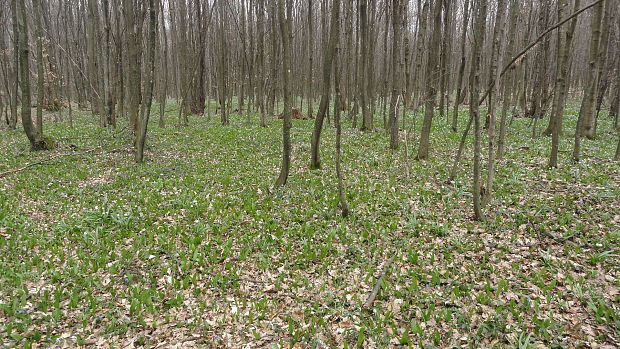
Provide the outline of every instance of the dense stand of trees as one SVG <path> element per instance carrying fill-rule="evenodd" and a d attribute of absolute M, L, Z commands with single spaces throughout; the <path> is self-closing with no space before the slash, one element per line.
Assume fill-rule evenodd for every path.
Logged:
<path fill-rule="evenodd" d="M 259 113 L 259 125 L 266 128 L 268 119 L 284 109 L 282 169 L 277 184 L 286 184 L 291 160 L 290 131 L 293 108 L 316 117 L 311 143 L 311 169 L 320 168 L 321 130 L 332 124 L 340 130 L 341 121 L 362 131 L 374 131 L 382 116 L 383 127 L 390 135 L 389 148 L 398 150 L 402 129 L 411 129 L 403 115 L 420 111 L 422 128 L 418 138 L 417 160 L 432 157 L 432 131 L 436 113 L 457 131 L 460 124 L 465 129 L 451 176 L 455 177 L 467 134 L 473 125 L 475 141 L 474 169 L 476 216 L 480 218 L 491 195 L 495 160 L 503 156 L 510 123 L 514 117 L 531 117 L 531 136 L 550 135 L 549 166 L 558 167 L 558 151 L 565 107 L 569 99 L 581 101 L 572 157 L 576 161 L 580 160 L 582 138 L 595 139 L 600 117 L 611 117 L 617 129 L 620 104 L 620 7 L 615 0 L 153 0 L 13 0 L 0 3 L 0 115 L 7 128 L 16 129 L 19 119 L 33 149 L 46 149 L 50 143 L 44 134 L 43 110 L 50 111 L 56 120 L 72 123 L 74 107 L 90 110 L 100 126 L 115 128 L 119 119 L 128 120 L 138 162 L 142 162 L 153 98 L 159 103 L 159 127 L 165 127 L 164 113 L 178 111 L 179 125 L 190 125 L 190 115 L 218 116 L 222 125 L 229 125 L 231 113 Z M 482 148 L 487 149 L 486 177 L 482 178 Z M 471 115 L 462 121 L 459 110 L 467 110 L 463 104 L 467 104 Z M 487 132 L 488 145 L 482 146 L 482 130 Z M 32 119 L 32 107 L 36 105 L 36 117 Z M 341 134 L 338 130 L 338 154 Z M 616 156 L 620 156 L 620 139 Z M 343 195 L 341 206 L 346 209 Z"/>

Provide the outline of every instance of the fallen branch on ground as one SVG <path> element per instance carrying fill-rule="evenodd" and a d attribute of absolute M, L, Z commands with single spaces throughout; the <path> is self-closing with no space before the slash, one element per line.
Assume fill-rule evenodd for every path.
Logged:
<path fill-rule="evenodd" d="M 396 252 L 393 256 L 388 260 L 374 286 L 372 291 L 366 301 L 362 307 L 363 310 L 369 310 L 372 306 L 376 298 L 381 287 L 382 282 L 386 275 L 388 270 L 396 257 Z"/>

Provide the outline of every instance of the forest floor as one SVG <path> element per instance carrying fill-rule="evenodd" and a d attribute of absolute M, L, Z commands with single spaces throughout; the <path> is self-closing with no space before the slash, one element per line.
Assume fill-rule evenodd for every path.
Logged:
<path fill-rule="evenodd" d="M 559 169 L 546 168 L 550 141 L 546 136 L 532 139 L 528 120 L 516 119 L 509 132 L 506 157 L 497 164 L 496 184 L 486 223 L 473 221 L 471 190 L 471 150 L 467 151 L 456 182 L 446 182 L 460 135 L 451 132 L 443 119 L 435 118 L 430 161 L 414 161 L 416 138 L 408 145 L 410 176 L 406 176 L 403 151 L 390 152 L 385 132 L 362 133 L 345 124 L 343 163 L 347 196 L 352 214 L 347 220 L 339 216 L 334 165 L 334 129 L 326 128 L 322 145 L 323 170 L 308 170 L 312 121 L 293 121 L 293 166 L 287 186 L 274 189 L 281 158 L 281 121 L 271 120 L 268 128 L 259 128 L 256 117 L 234 116 L 230 127 L 219 126 L 218 118 L 192 117 L 189 127 L 174 127 L 176 111 L 170 113 L 166 129 L 150 124 L 145 164 L 134 164 L 127 130 L 105 131 L 87 114 L 78 115 L 73 129 L 65 123 L 46 123 L 46 131 L 60 143 L 57 151 L 30 153 L 23 132 L 0 130 L 0 173 L 58 155 L 74 153 L 0 178 L 0 343 L 5 346 L 60 347 L 194 347 L 217 348 L 285 347 L 306 348 L 349 347 L 378 348 L 405 346 L 432 348 L 614 348 L 620 346 L 620 163 L 611 161 L 618 138 L 603 115 L 597 141 L 584 141 L 582 162 L 574 165 L 569 161 L 576 109 L 568 110 Z M 378 297 L 370 310 L 361 310 L 377 278 L 393 255 Z"/>

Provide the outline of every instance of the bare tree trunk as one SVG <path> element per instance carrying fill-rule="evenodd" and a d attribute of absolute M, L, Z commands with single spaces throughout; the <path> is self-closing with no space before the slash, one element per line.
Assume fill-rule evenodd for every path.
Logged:
<path fill-rule="evenodd" d="M 589 66 L 584 97 L 581 105 L 579 117 L 580 121 L 578 123 L 580 127 L 575 138 L 575 148 L 573 154 L 573 161 L 579 161 L 579 149 L 581 137 L 594 138 L 594 124 L 595 122 L 594 113 L 596 93 L 598 89 L 598 67 L 599 63 L 602 58 L 599 53 L 601 41 L 601 30 L 603 23 L 603 16 L 605 0 L 594 7 L 591 22 L 591 31 L 589 61 Z"/>
<path fill-rule="evenodd" d="M 399 148 L 399 137 L 398 106 L 401 90 L 401 51 L 402 29 L 403 22 L 402 19 L 404 2 L 400 0 L 392 0 L 392 24 L 393 30 L 392 63 L 392 88 L 390 108 L 390 149 L 395 150 Z"/>
<path fill-rule="evenodd" d="M 264 37 L 266 33 L 264 27 L 264 10 L 265 12 L 264 0 L 257 0 L 256 7 L 257 5 L 257 29 L 258 41 L 257 54 L 258 62 L 257 62 L 259 74 L 258 83 L 258 89 L 257 94 L 258 104 L 260 111 L 260 127 L 267 127 L 267 113 L 265 105 L 265 76 L 266 78 L 265 69 Z"/>
<path fill-rule="evenodd" d="M 161 24 L 161 29 L 163 41 L 162 43 L 163 51 L 160 58 L 162 67 L 162 77 L 160 85 L 160 104 L 159 127 L 165 127 L 165 114 L 167 94 L 168 78 L 168 44 L 167 35 L 165 14 L 164 9 L 164 4 L 163 0 L 162 0 L 160 4 Z"/>
<path fill-rule="evenodd" d="M 339 44 L 337 44 L 335 50 L 333 62 L 334 68 L 334 84 L 336 97 L 334 112 L 334 120 L 336 131 L 336 171 L 338 183 L 338 191 L 339 203 L 343 217 L 347 217 L 349 214 L 349 209 L 345 194 L 344 184 L 341 161 L 341 122 L 340 120 L 341 110 L 340 106 L 342 102 L 342 96 L 340 88 L 340 74 L 338 62 L 339 50 Z M 339 6 L 339 2 L 337 1 L 335 6 Z"/>
<path fill-rule="evenodd" d="M 448 96 L 447 92 L 448 78 L 449 77 L 448 70 L 450 63 L 451 44 L 452 36 L 449 32 L 451 21 L 452 2 L 446 1 L 444 5 L 443 35 L 442 38 L 440 60 L 440 94 L 439 107 L 441 120 L 446 116 L 446 108 Z"/>
<path fill-rule="evenodd" d="M 480 220 L 484 220 L 481 204 L 481 191 L 482 187 L 480 169 L 481 147 L 481 130 L 479 105 L 480 83 L 480 73 L 481 53 L 484 42 L 484 28 L 486 24 L 487 8 L 487 0 L 477 0 L 475 26 L 474 33 L 474 42 L 472 52 L 472 66 L 470 76 L 470 114 L 473 116 L 475 128 L 474 154 L 473 183 L 472 194 L 473 192 L 473 203 L 475 219 Z"/>
<path fill-rule="evenodd" d="M 501 117 L 499 135 L 497 154 L 497 158 L 498 160 L 503 158 L 505 149 L 506 127 L 508 110 L 513 101 L 513 88 L 516 72 L 514 66 L 512 70 L 508 75 L 503 85 L 503 89 L 502 93 L 503 97 L 503 104 L 501 113 Z M 510 21 L 508 31 L 509 38 L 508 47 L 506 48 L 507 58 L 507 62 L 514 53 L 516 44 L 516 39 L 518 19 L 521 7 L 520 6 L 520 0 L 511 0 L 511 3 L 509 15 Z"/>
<path fill-rule="evenodd" d="M 145 90 L 142 95 L 141 112 L 140 118 L 138 121 L 138 131 L 136 137 L 136 147 L 135 160 L 139 163 L 143 161 L 144 157 L 144 148 L 152 102 L 154 79 L 155 54 L 157 23 L 157 11 L 158 5 L 155 0 L 149 0 L 149 31 L 147 51 L 147 55 L 145 59 L 145 76 L 146 80 L 145 85 Z"/>
<path fill-rule="evenodd" d="M 226 24 L 225 0 L 218 0 L 218 7 L 220 24 L 218 36 L 219 36 L 219 48 L 220 52 L 219 59 L 219 65 L 218 69 L 219 81 L 218 92 L 222 125 L 228 125 L 229 121 L 227 101 L 228 101 L 228 87 L 227 82 L 228 68 L 227 45 L 225 36 L 226 34 L 225 22 Z"/>
<path fill-rule="evenodd" d="M 358 0 L 358 7 L 360 19 L 360 26 L 359 30 L 360 34 L 360 49 L 359 94 L 359 98 L 362 114 L 362 124 L 361 131 L 368 131 L 373 129 L 372 115 L 370 114 L 368 96 L 368 67 L 369 46 L 368 21 L 367 0 Z"/>
<path fill-rule="evenodd" d="M 292 19 L 292 0 L 287 0 L 286 9 L 287 13 L 285 17 L 285 0 L 278 0 L 278 16 L 280 24 L 280 28 L 283 51 L 283 66 L 284 88 L 283 94 L 284 102 L 284 109 L 283 113 L 284 117 L 283 124 L 283 153 L 280 174 L 275 184 L 277 186 L 282 186 L 286 184 L 289 174 L 291 158 L 291 138 L 290 134 L 292 113 L 292 78 L 291 43 L 293 38 L 291 25 Z"/>
<path fill-rule="evenodd" d="M 29 42 L 27 14 L 27 9 L 25 4 L 25 0 L 18 0 L 19 14 L 13 19 L 18 21 L 19 31 L 19 39 L 18 43 L 19 51 L 19 63 L 21 79 L 20 86 L 22 95 L 21 114 L 23 128 L 30 143 L 32 150 L 43 150 L 46 148 L 44 143 L 37 132 L 33 123 L 31 115 L 31 99 L 30 82 L 29 59 Z"/>
<path fill-rule="evenodd" d="M 127 81 L 128 101 L 127 106 L 130 124 L 134 133 L 137 132 L 139 114 L 140 96 L 140 64 L 139 60 L 140 54 L 140 45 L 138 44 L 136 32 L 136 11 L 133 0 L 123 0 L 123 7 L 125 11 L 126 34 L 127 52 L 127 69 L 128 77 Z"/>
<path fill-rule="evenodd" d="M 114 110 L 112 80 L 112 70 L 111 59 L 112 53 L 110 43 L 111 37 L 110 33 L 111 27 L 109 12 L 109 0 L 103 0 L 103 1 L 105 44 L 105 48 L 102 61 L 104 66 L 104 90 L 105 110 L 105 114 L 107 117 L 107 124 L 113 128 L 116 128 L 116 116 Z"/>
<path fill-rule="evenodd" d="M 426 69 L 426 86 L 425 111 L 417 157 L 418 160 L 424 160 L 428 158 L 429 154 L 430 135 L 436 102 L 437 89 L 438 61 L 440 48 L 441 30 L 441 16 L 442 0 L 435 0 L 433 11 L 433 30 L 429 47 L 428 62 Z"/>
<path fill-rule="evenodd" d="M 456 97 L 454 103 L 454 108 L 451 127 L 454 132 L 457 132 L 459 106 L 461 99 L 462 88 L 464 73 L 465 73 L 467 32 L 469 20 L 469 6 L 470 0 L 465 0 L 463 16 L 463 24 L 461 38 L 461 56 L 458 73 L 456 88 Z"/>
<path fill-rule="evenodd" d="M 307 45 L 308 51 L 308 79 L 306 88 L 307 108 L 307 113 L 310 118 L 312 118 L 313 112 L 313 105 L 314 99 L 313 88 L 314 84 L 313 83 L 314 79 L 313 74 L 314 39 L 313 34 L 313 0 L 308 0 L 308 15 L 307 19 L 308 31 Z"/>
<path fill-rule="evenodd" d="M 482 198 L 482 206 L 485 207 L 491 202 L 494 177 L 495 147 L 495 133 L 496 133 L 495 102 L 493 88 L 488 92 L 488 112 L 486 120 L 488 133 L 488 150 L 487 173 L 486 189 Z M 493 35 L 491 62 L 489 76 L 489 80 L 498 81 L 499 77 L 497 73 L 500 51 L 500 41 L 504 35 L 504 20 L 506 9 L 506 0 L 498 0 L 498 8 L 496 14 Z"/>
<path fill-rule="evenodd" d="M 558 56 L 556 84 L 555 87 L 556 92 L 554 98 L 551 117 L 551 131 L 552 141 L 549 165 L 551 167 L 558 167 L 558 154 L 560 138 L 562 131 L 562 122 L 566 97 L 568 90 L 569 67 L 570 51 L 574 32 L 577 21 L 575 17 L 567 29 L 558 31 Z M 558 16 L 560 20 L 565 16 L 568 0 L 559 0 L 558 5 Z M 580 4 L 580 0 L 575 1 L 574 9 L 578 9 Z"/>
<path fill-rule="evenodd" d="M 38 138 L 42 139 L 43 133 L 43 105 L 45 100 L 44 81 L 43 49 L 43 34 L 41 8 L 40 0 L 33 0 L 34 18 L 34 22 L 36 30 L 35 34 L 36 38 L 37 84 L 37 98 L 36 121 L 36 130 Z"/>
<path fill-rule="evenodd" d="M 338 2 L 332 10 L 329 41 L 325 55 L 323 66 L 323 87 L 321 99 L 318 112 L 315 121 L 311 144 L 311 160 L 310 169 L 318 169 L 321 167 L 320 154 L 320 139 L 323 126 L 323 122 L 329 106 L 329 96 L 331 88 L 331 80 L 332 64 L 336 49 L 336 45 L 340 34 L 340 6 Z"/>
<path fill-rule="evenodd" d="M 14 58 L 13 67 L 13 90 L 11 108 L 11 117 L 9 121 L 9 129 L 13 130 L 16 129 L 17 122 L 18 118 L 18 110 L 19 88 L 19 53 L 20 55 L 19 46 L 19 35 L 18 22 L 17 5 L 17 1 L 11 1 L 10 4 L 12 14 L 13 42 L 13 60 Z"/>

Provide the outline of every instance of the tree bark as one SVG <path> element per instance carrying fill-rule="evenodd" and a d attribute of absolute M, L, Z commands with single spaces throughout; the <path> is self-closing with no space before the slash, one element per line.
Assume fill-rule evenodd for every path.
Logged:
<path fill-rule="evenodd" d="M 11 108 L 11 117 L 9 121 L 9 129 L 15 130 L 16 128 L 18 117 L 19 84 L 19 63 L 20 59 L 19 40 L 18 17 L 17 8 L 17 1 L 11 1 L 10 4 L 12 15 L 13 43 L 13 79 L 14 79 L 12 88 L 13 90 Z"/>
<path fill-rule="evenodd" d="M 467 32 L 469 20 L 469 6 L 470 0 L 465 0 L 463 16 L 464 16 L 463 23 L 461 38 L 461 48 L 460 46 L 461 56 L 459 66 L 456 88 L 456 97 L 454 103 L 454 109 L 452 117 L 452 122 L 451 127 L 453 132 L 457 132 L 459 106 L 461 99 L 463 79 L 465 73 Z"/>
<path fill-rule="evenodd" d="M 158 5 L 155 0 L 149 0 L 149 30 L 147 51 L 147 55 L 145 59 L 145 89 L 142 100 L 140 118 L 138 121 L 138 132 L 136 136 L 136 162 L 143 162 L 144 158 L 144 149 L 148 125 L 152 102 L 154 78 L 155 53 L 157 24 L 157 11 Z"/>
<path fill-rule="evenodd" d="M 36 120 L 36 132 L 39 138 L 42 138 L 43 134 L 43 105 L 45 101 L 44 80 L 43 48 L 43 35 L 41 7 L 40 0 L 33 0 L 34 18 L 36 42 L 36 51 L 37 73 L 37 97 Z"/>
<path fill-rule="evenodd" d="M 336 46 L 340 33 L 340 1 L 336 1 L 336 4 L 332 10 L 329 39 L 327 49 L 325 52 L 323 67 L 323 81 L 322 94 L 317 115 L 315 120 L 311 143 L 311 160 L 310 169 L 318 169 L 321 167 L 320 154 L 320 139 L 324 120 L 329 104 L 329 97 L 331 89 L 331 76 L 333 59 L 335 55 Z"/>
<path fill-rule="evenodd" d="M 27 9 L 25 4 L 25 0 L 18 0 L 17 4 L 19 8 L 18 22 L 19 42 L 18 40 L 19 54 L 19 65 L 21 78 L 20 85 L 22 97 L 21 110 L 21 118 L 24 131 L 30 143 L 32 150 L 45 150 L 45 144 L 37 132 L 33 123 L 31 113 L 31 99 L 30 82 L 29 59 L 29 42 L 27 14 Z"/>
<path fill-rule="evenodd" d="M 594 112 L 596 93 L 598 89 L 598 67 L 602 58 L 599 51 L 601 42 L 601 30 L 602 26 L 604 9 L 606 1 L 602 1 L 593 8 L 590 28 L 591 32 L 590 42 L 589 65 L 588 73 L 586 81 L 586 90 L 582 102 L 579 115 L 580 122 L 579 123 L 578 136 L 575 137 L 575 147 L 573 155 L 573 160 L 578 161 L 580 156 L 579 149 L 581 137 L 594 138 L 595 118 Z"/>
<path fill-rule="evenodd" d="M 404 2 L 401 0 L 392 0 L 392 25 L 393 35 L 392 58 L 392 87 L 390 109 L 390 149 L 395 150 L 399 148 L 399 124 L 398 119 L 399 115 L 398 111 L 398 107 L 401 91 L 401 62 L 402 58 L 401 53 L 402 31 L 403 22 L 402 21 Z M 438 0 L 439 4 L 442 0 Z"/>
<path fill-rule="evenodd" d="M 275 184 L 277 186 L 282 186 L 286 184 L 289 174 L 291 158 L 291 137 L 290 132 L 292 125 L 292 76 L 291 43 L 293 38 L 291 25 L 292 19 L 292 0 L 286 0 L 286 16 L 285 13 L 285 0 L 278 0 L 278 14 L 282 44 L 283 54 L 283 80 L 284 84 L 283 88 L 284 110 L 283 129 L 282 133 L 283 137 L 283 153 L 280 174 Z"/>
<path fill-rule="evenodd" d="M 440 48 L 441 30 L 441 16 L 442 0 L 435 0 L 433 11 L 433 30 L 429 47 L 428 62 L 426 69 L 426 86 L 425 109 L 424 118 L 417 157 L 418 160 L 424 160 L 428 158 L 429 154 L 429 150 L 430 136 L 436 101 L 437 89 L 438 62 Z"/>
<path fill-rule="evenodd" d="M 499 160 L 503 158 L 505 149 L 506 127 L 508 110 L 513 101 L 513 87 L 516 73 L 515 69 L 512 69 L 503 85 L 503 89 L 502 93 L 503 97 L 498 144 L 497 155 L 497 159 Z M 521 7 L 520 4 L 520 0 L 511 0 L 511 4 L 509 12 L 510 21 L 508 30 L 509 40 L 506 50 L 508 57 L 510 57 L 514 54 L 516 43 L 517 25 Z"/>
<path fill-rule="evenodd" d="M 558 166 L 558 154 L 561 132 L 562 134 L 562 122 L 566 97 L 569 84 L 568 80 L 570 71 L 569 70 L 570 51 L 573 37 L 577 21 L 575 17 L 567 29 L 558 31 L 558 57 L 556 77 L 555 94 L 552 108 L 551 121 L 551 132 L 552 140 L 549 166 L 554 168 Z M 558 17 L 561 20 L 565 13 L 568 6 L 568 0 L 559 0 L 558 5 Z M 576 0 L 574 7 L 576 10 L 579 6 L 580 0 Z"/>
<path fill-rule="evenodd" d="M 480 84 L 480 73 L 481 53 L 484 42 L 484 28 L 486 24 L 487 8 L 487 0 L 478 0 L 476 11 L 474 42 L 472 53 L 472 64 L 469 82 L 470 84 L 470 113 L 473 117 L 474 121 L 474 155 L 473 178 L 473 186 L 472 190 L 473 196 L 473 203 L 475 219 L 480 220 L 484 220 L 481 204 L 481 192 L 482 190 L 480 169 L 481 147 L 481 132 L 479 104 Z"/>
<path fill-rule="evenodd" d="M 341 157 L 342 139 L 341 130 L 341 122 L 340 118 L 341 112 L 340 104 L 342 103 L 342 96 L 340 86 L 340 77 L 338 61 L 339 51 L 339 43 L 336 46 L 333 63 L 334 67 L 334 79 L 335 97 L 334 120 L 336 131 L 336 172 L 338 184 L 338 198 L 342 216 L 346 218 L 349 214 L 349 209 L 345 194 L 344 182 L 342 170 Z M 339 6 L 339 1 L 336 1 L 336 6 Z"/>

